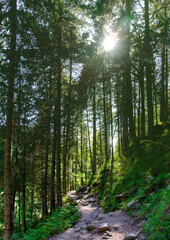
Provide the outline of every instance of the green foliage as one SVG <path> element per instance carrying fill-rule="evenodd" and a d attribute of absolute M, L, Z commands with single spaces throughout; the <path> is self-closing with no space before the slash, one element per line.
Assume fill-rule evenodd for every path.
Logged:
<path fill-rule="evenodd" d="M 144 211 L 148 219 L 146 226 L 145 224 L 145 229 L 146 233 L 151 237 L 149 238 L 155 240 L 162 239 L 166 239 L 165 240 L 170 238 L 170 235 L 168 235 L 170 232 L 169 222 L 170 216 L 170 207 L 169 203 L 170 195 L 170 189 L 168 185 L 166 188 L 161 189 L 154 193 L 147 196 L 144 202 Z"/>
<path fill-rule="evenodd" d="M 66 229 L 73 226 L 77 221 L 79 217 L 78 209 L 79 208 L 68 205 L 68 206 L 60 208 L 57 208 L 50 216 L 45 219 L 47 220 L 42 221 L 36 225 L 36 227 L 32 229 L 29 229 L 21 238 L 21 234 L 14 234 L 12 238 L 13 239 L 18 240 L 16 239 L 31 240 L 42 240 L 46 239 L 54 234 L 60 233 L 64 231 Z"/>

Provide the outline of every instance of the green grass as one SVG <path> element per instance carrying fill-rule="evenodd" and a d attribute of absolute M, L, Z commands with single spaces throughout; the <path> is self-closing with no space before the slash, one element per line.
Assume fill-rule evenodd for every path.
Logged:
<path fill-rule="evenodd" d="M 57 208 L 56 211 L 55 211 L 43 221 L 37 224 L 35 228 L 31 229 L 30 229 L 24 234 L 23 235 L 19 234 L 14 234 L 11 240 L 13 239 L 18 240 L 18 239 L 29 240 L 43 240 L 47 239 L 51 236 L 62 232 L 66 229 L 71 227 L 78 221 L 79 217 L 78 208 L 74 206 L 68 205 L 68 206 L 60 208 Z"/>

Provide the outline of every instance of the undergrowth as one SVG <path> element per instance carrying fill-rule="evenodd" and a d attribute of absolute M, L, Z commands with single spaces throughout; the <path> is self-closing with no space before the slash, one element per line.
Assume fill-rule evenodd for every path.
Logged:
<path fill-rule="evenodd" d="M 140 142 L 138 147 L 134 149 L 133 145 L 125 152 L 124 152 L 116 156 L 114 163 L 114 170 L 112 174 L 108 165 L 106 170 L 102 169 L 95 178 L 90 182 L 91 191 L 96 195 L 97 195 L 101 205 L 107 213 L 114 210 L 119 209 L 126 211 L 138 221 L 143 221 L 145 236 L 146 234 L 146 239 L 153 240 L 165 240 L 170 239 L 170 230 L 169 226 L 170 212 L 170 193 L 168 161 L 170 158 L 170 136 L 169 125 L 168 128 L 158 127 L 162 130 L 161 134 L 155 134 L 154 140 L 150 141 L 148 140 Z M 115 197 L 119 195 L 119 198 Z"/>
<path fill-rule="evenodd" d="M 43 221 L 42 221 L 36 225 L 37 226 L 32 229 L 30 229 L 24 234 L 14 234 L 11 239 L 12 240 L 16 240 L 20 239 L 27 240 L 43 240 L 47 239 L 51 236 L 62 232 L 66 229 L 71 227 L 78 221 L 79 217 L 78 208 L 75 206 L 68 205 L 65 207 L 57 208 L 54 212 Z"/>

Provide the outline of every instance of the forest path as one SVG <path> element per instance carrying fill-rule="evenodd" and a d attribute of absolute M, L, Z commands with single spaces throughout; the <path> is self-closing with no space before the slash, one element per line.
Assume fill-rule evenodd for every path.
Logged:
<path fill-rule="evenodd" d="M 133 240 L 131 239 L 141 240 L 145 239 L 144 235 L 142 234 L 142 230 L 141 223 L 136 223 L 134 219 L 128 216 L 125 212 L 121 211 L 116 211 L 105 214 L 104 215 L 103 210 L 99 205 L 95 197 L 88 192 L 88 188 L 86 188 L 84 192 L 79 194 L 75 191 L 69 192 L 69 197 L 77 202 L 80 209 L 80 213 L 82 214 L 82 217 L 78 223 L 73 227 L 60 234 L 50 237 L 49 240 L 96 240 L 108 239 L 113 240 Z"/>

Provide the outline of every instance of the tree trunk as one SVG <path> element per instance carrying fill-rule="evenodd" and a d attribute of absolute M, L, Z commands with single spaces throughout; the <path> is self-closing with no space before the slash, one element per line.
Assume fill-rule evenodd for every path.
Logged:
<path fill-rule="evenodd" d="M 95 84 L 94 82 L 93 91 L 93 159 L 92 170 L 94 176 L 96 172 L 96 95 Z"/>
<path fill-rule="evenodd" d="M 140 62 L 139 77 L 139 82 L 141 93 L 141 134 L 143 140 L 145 137 L 145 98 L 144 83 L 144 64 L 143 66 L 142 62 Z"/>
<path fill-rule="evenodd" d="M 149 23 L 149 7 L 148 0 L 145 0 L 145 53 L 146 59 L 145 63 L 146 69 L 146 74 L 147 92 L 147 97 L 148 123 L 148 134 L 149 138 L 152 138 L 153 132 L 153 109 L 152 90 L 152 54 L 151 41 Z"/>
<path fill-rule="evenodd" d="M 50 212 L 52 212 L 52 211 L 55 207 L 55 171 L 56 155 L 56 144 L 57 138 L 56 131 L 57 125 L 56 127 L 57 123 L 57 100 L 55 95 L 55 99 L 54 116 L 54 120 L 53 125 L 54 123 L 53 133 L 54 131 L 53 135 L 53 139 L 52 154 L 52 159 L 51 176 L 51 193 L 50 208 Z"/>
<path fill-rule="evenodd" d="M 139 96 L 138 103 L 138 138 L 140 138 L 141 134 L 141 92 L 140 85 L 139 83 L 139 88 L 138 92 Z"/>
<path fill-rule="evenodd" d="M 19 214 L 18 223 L 19 233 L 21 233 L 21 196 L 20 185 L 19 187 L 19 191 L 18 196 L 19 194 L 18 205 L 19 209 L 18 216 Z"/>
<path fill-rule="evenodd" d="M 49 97 L 48 102 L 48 106 L 47 110 L 48 112 L 47 121 L 46 132 L 45 155 L 45 171 L 44 188 L 44 215 L 48 215 L 48 209 L 47 198 L 47 194 L 48 178 L 47 180 L 48 174 L 48 162 L 49 154 L 50 138 L 50 133 L 51 117 L 51 87 L 52 69 L 52 65 L 51 67 L 49 77 L 49 91 L 48 96 L 49 94 L 48 99 Z"/>
<path fill-rule="evenodd" d="M 100 111 L 99 113 L 99 118 L 100 132 L 100 162 L 99 166 L 101 166 L 103 163 L 103 152 L 102 139 L 102 129 L 101 116 Z"/>
<path fill-rule="evenodd" d="M 77 189 L 77 175 L 78 161 L 78 124 L 77 126 L 77 137 L 76 150 L 76 157 L 75 170 L 75 189 Z"/>
<path fill-rule="evenodd" d="M 72 54 L 71 52 L 70 61 L 70 70 L 69 87 L 69 94 L 67 106 L 67 124 L 66 139 L 65 148 L 63 156 L 63 194 L 66 194 L 67 192 L 66 181 L 67 183 L 66 174 L 66 167 L 67 163 L 66 162 L 68 151 L 68 142 L 70 131 L 70 118 L 71 112 L 70 114 L 71 102 L 71 92 L 72 84 L 71 86 L 72 76 Z"/>
<path fill-rule="evenodd" d="M 124 69 L 123 74 L 123 108 L 122 106 L 123 114 L 123 121 L 122 119 L 123 125 L 123 147 L 124 149 L 128 148 L 129 143 L 128 124 L 128 113 L 127 102 L 128 104 L 127 100 L 128 102 L 127 98 L 127 94 L 126 79 L 125 81 L 126 77 L 126 73 Z"/>
<path fill-rule="evenodd" d="M 12 233 L 13 218 L 12 215 L 12 173 L 11 169 L 12 141 L 12 135 L 13 125 L 12 121 L 13 113 L 13 109 L 14 87 L 15 70 L 16 48 L 16 29 L 17 17 L 16 13 L 17 7 L 17 1 L 15 0 L 10 0 L 10 4 L 11 8 L 10 13 L 10 19 L 11 23 L 10 27 L 11 31 L 10 50 L 9 76 L 8 81 L 8 85 L 7 106 L 7 110 L 6 131 L 5 153 L 4 168 L 4 224 L 5 228 L 4 233 L 4 239 L 10 240 Z"/>
<path fill-rule="evenodd" d="M 103 74 L 103 80 L 102 78 L 103 82 L 103 104 L 104 110 L 103 108 L 104 114 L 104 131 L 105 135 L 104 133 L 105 141 L 105 168 L 106 170 L 106 166 L 108 161 L 108 149 L 107 134 L 107 121 L 106 117 L 107 119 L 106 112 L 106 92 L 105 85 L 105 81 L 104 72 Z"/>
<path fill-rule="evenodd" d="M 111 174 L 113 171 L 114 155 L 114 149 L 113 142 L 114 138 L 113 127 L 113 120 L 112 105 L 112 98 L 111 85 L 111 81 L 109 76 L 109 88 L 110 102 L 110 118 L 111 122 L 110 120 L 111 128 Z"/>
<path fill-rule="evenodd" d="M 16 135 L 16 143 L 15 156 L 14 171 L 13 188 L 13 204 L 12 208 L 13 212 L 13 216 L 14 216 L 15 204 L 16 190 L 18 184 L 19 186 L 20 182 L 18 180 L 17 174 L 20 169 L 19 168 L 19 153 L 20 137 L 20 124 L 21 108 L 21 83 L 20 74 L 19 77 L 18 91 L 17 96 L 17 108 L 18 106 L 17 118 Z M 12 232 L 14 232 L 14 221 L 13 223 L 13 227 Z"/>
<path fill-rule="evenodd" d="M 89 144 L 89 149 L 90 155 L 91 165 L 91 169 L 93 164 L 92 155 L 91 147 L 90 134 L 89 123 L 88 110 L 88 106 L 86 107 L 87 115 L 87 124 L 88 134 L 88 138 L 89 142 L 88 140 Z"/>
<path fill-rule="evenodd" d="M 83 113 L 81 116 L 81 161 L 80 165 L 81 179 L 81 186 L 85 185 L 84 184 L 83 177 L 83 128 L 82 124 L 83 120 Z"/>
<path fill-rule="evenodd" d="M 25 126 L 25 122 L 26 116 L 24 116 L 24 129 L 23 144 L 23 170 L 22 175 L 23 173 L 22 178 L 23 184 L 22 188 L 23 187 L 22 191 L 23 189 L 23 223 L 24 231 L 25 233 L 27 229 L 26 224 L 26 141 L 25 143 L 26 139 L 25 133 L 26 131 Z"/>
<path fill-rule="evenodd" d="M 161 52 L 162 65 L 161 80 L 161 85 L 160 94 L 161 92 L 160 97 L 161 97 L 160 100 L 160 120 L 161 122 L 165 122 L 166 117 L 165 106 L 166 108 L 165 103 L 165 44 L 163 41 L 162 53 Z M 163 39 L 164 42 L 165 40 Z"/>
<path fill-rule="evenodd" d="M 130 51 L 131 46 L 130 31 L 130 21 L 128 18 L 127 23 L 127 30 L 126 34 L 127 36 L 125 46 L 126 44 L 125 53 L 125 70 L 126 92 L 126 103 L 127 111 L 129 122 L 129 133 L 131 141 L 132 141 L 135 145 L 137 140 L 136 135 L 135 128 L 135 124 L 133 116 L 133 112 L 132 95 L 132 91 L 131 74 L 131 70 Z M 126 2 L 127 10 L 127 16 L 130 17 L 131 15 L 131 0 L 127 0 Z"/>
<path fill-rule="evenodd" d="M 61 81 L 62 73 L 61 58 L 62 36 L 61 29 L 61 25 L 62 13 L 61 4 L 60 0 L 58 0 L 59 8 L 59 17 L 58 36 L 58 40 L 57 38 L 58 44 L 57 69 L 58 73 L 57 90 L 57 204 L 60 208 L 62 206 L 62 202 L 61 185 Z"/>
<path fill-rule="evenodd" d="M 166 104 L 165 110 L 166 108 L 166 121 L 168 121 L 168 98 L 169 100 L 168 95 L 168 47 L 166 47 L 166 59 L 165 57 L 166 61 L 166 69 L 165 76 L 166 88 L 165 92 L 166 90 L 165 96 L 166 94 L 165 98 L 166 98 L 165 104 Z"/>
<path fill-rule="evenodd" d="M 32 167 L 32 173 L 33 179 L 31 185 L 31 223 L 33 221 L 33 217 L 34 205 L 34 200 L 35 186 L 35 172 L 34 167 L 35 169 L 34 159 L 32 159 L 32 164 L 31 162 L 32 166 L 31 169 Z"/>
<path fill-rule="evenodd" d="M 86 142 L 86 152 L 85 165 L 85 183 L 87 186 L 87 179 L 88 181 L 87 176 L 88 167 L 87 169 L 88 157 L 88 139 Z"/>

